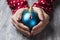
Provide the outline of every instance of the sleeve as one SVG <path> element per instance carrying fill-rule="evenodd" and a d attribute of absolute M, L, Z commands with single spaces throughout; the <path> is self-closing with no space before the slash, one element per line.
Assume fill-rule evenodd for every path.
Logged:
<path fill-rule="evenodd" d="M 38 2 L 33 4 L 33 6 L 41 8 L 51 17 L 53 14 L 52 13 L 53 9 L 53 5 L 55 1 L 56 0 L 38 0 Z"/>
<path fill-rule="evenodd" d="M 18 9 L 28 7 L 28 5 L 27 1 L 23 0 L 7 0 L 7 2 L 12 11 L 12 14 L 16 14 L 15 13 Z"/>

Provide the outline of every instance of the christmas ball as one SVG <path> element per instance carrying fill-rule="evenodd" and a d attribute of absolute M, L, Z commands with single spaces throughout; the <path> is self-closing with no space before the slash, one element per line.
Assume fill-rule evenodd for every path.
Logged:
<path fill-rule="evenodd" d="M 38 14 L 32 10 L 31 13 L 29 10 L 25 10 L 22 14 L 22 20 L 21 20 L 23 24 L 29 27 L 30 29 L 31 30 L 34 26 L 38 24 L 40 20 L 39 19 Z"/>

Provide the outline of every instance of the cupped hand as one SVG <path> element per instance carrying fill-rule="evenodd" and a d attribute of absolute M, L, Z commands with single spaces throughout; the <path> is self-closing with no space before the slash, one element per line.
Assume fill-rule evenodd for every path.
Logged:
<path fill-rule="evenodd" d="M 30 32 L 28 31 L 30 31 L 28 27 L 23 24 L 22 24 L 20 20 L 21 20 L 22 13 L 24 10 L 28 10 L 28 8 L 22 8 L 16 11 L 16 12 L 12 17 L 12 23 L 16 28 L 18 30 L 23 34 L 26 36 L 30 36 Z"/>
<path fill-rule="evenodd" d="M 37 25 L 32 28 L 31 33 L 28 27 L 21 23 L 22 22 L 18 20 L 21 20 L 22 13 L 24 10 L 28 10 L 28 8 L 22 8 L 18 10 L 17 11 L 12 17 L 12 23 L 20 32 L 26 36 L 30 37 L 32 34 L 33 36 L 36 35 L 42 31 L 46 26 L 49 22 L 49 17 L 46 12 L 42 9 L 41 8 L 33 7 L 33 10 L 37 13 L 40 20 L 41 20 Z"/>
<path fill-rule="evenodd" d="M 36 35 L 40 33 L 46 26 L 49 22 L 49 16 L 43 9 L 35 7 L 33 7 L 33 10 L 37 13 L 40 20 L 41 20 L 37 25 L 32 28 L 31 35 L 35 36 Z"/>

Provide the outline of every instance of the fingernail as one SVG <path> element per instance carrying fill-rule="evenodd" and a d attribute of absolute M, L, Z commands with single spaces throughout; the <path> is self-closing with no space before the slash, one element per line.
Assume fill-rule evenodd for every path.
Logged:
<path fill-rule="evenodd" d="M 20 18 L 17 18 L 17 21 L 20 22 Z"/>

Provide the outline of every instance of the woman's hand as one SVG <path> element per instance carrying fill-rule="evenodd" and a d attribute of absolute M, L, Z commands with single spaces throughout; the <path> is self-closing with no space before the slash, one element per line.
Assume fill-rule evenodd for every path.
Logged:
<path fill-rule="evenodd" d="M 36 12 L 37 12 L 38 15 L 40 20 L 41 20 L 37 25 L 32 28 L 31 35 L 33 35 L 33 36 L 41 32 L 46 26 L 49 22 L 49 17 L 45 11 L 44 13 L 44 10 L 40 8 L 34 7 L 33 6 L 33 10 Z"/>
<path fill-rule="evenodd" d="M 12 23 L 16 28 L 17 29 L 23 34 L 26 36 L 30 36 L 30 32 L 28 31 L 30 31 L 28 27 L 22 24 L 21 21 L 19 22 L 20 19 L 21 20 L 22 13 L 23 11 L 29 9 L 27 8 L 22 8 L 16 11 L 16 12 L 12 17 Z"/>
<path fill-rule="evenodd" d="M 49 16 L 44 12 L 45 11 L 40 8 L 34 7 L 33 6 L 33 10 L 36 12 L 37 12 L 38 15 L 40 20 L 41 20 L 37 25 L 32 28 L 31 33 L 28 27 L 24 25 L 20 22 L 17 21 L 20 20 L 21 20 L 22 13 L 23 11 L 29 9 L 27 8 L 22 8 L 18 10 L 17 11 L 12 17 L 12 23 L 20 32 L 26 36 L 28 36 L 28 37 L 32 35 L 34 35 L 32 36 L 36 35 L 42 31 L 48 23 L 49 21 Z"/>

